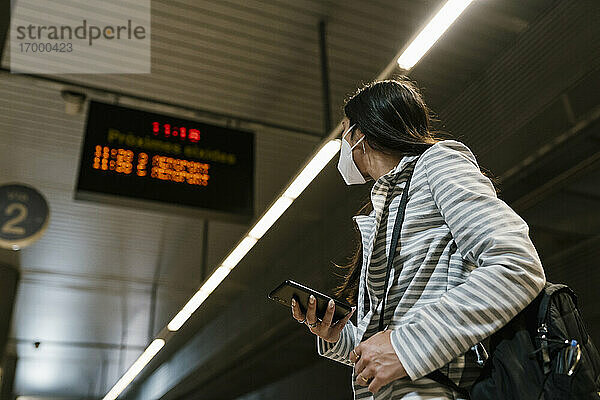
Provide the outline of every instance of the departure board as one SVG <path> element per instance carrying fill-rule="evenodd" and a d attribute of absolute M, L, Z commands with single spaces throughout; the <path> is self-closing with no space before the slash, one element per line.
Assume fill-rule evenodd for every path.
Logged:
<path fill-rule="evenodd" d="M 227 128 L 119 106 L 92 101 L 89 106 L 85 135 L 81 153 L 76 198 L 88 198 L 84 195 L 94 193 L 196 208 L 196 209 L 236 215 L 249 218 L 253 215 L 254 181 L 254 133 Z"/>

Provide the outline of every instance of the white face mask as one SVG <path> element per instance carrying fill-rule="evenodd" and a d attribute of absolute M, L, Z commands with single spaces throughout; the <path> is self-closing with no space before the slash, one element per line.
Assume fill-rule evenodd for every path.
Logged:
<path fill-rule="evenodd" d="M 338 169 L 345 182 L 347 185 L 358 184 L 363 184 L 367 182 L 353 160 L 352 151 L 364 138 L 364 136 L 359 139 L 355 145 L 351 147 L 348 141 L 345 140 L 345 136 L 350 132 L 355 125 L 351 125 L 343 134 L 339 161 L 338 164 Z"/>

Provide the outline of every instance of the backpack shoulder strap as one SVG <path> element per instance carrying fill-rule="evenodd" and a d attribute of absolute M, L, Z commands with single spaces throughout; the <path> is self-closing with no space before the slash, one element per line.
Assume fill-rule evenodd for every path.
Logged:
<path fill-rule="evenodd" d="M 383 289 L 384 291 L 382 302 L 382 306 L 379 318 L 379 324 L 378 331 L 380 332 L 384 330 L 384 320 L 387 292 L 387 286 L 388 286 L 391 268 L 393 264 L 395 254 L 405 213 L 407 203 L 410 184 L 416 163 L 416 160 L 404 186 L 394 224 L 393 232 L 390 244 L 390 250 L 387 261 L 386 276 Z"/>
<path fill-rule="evenodd" d="M 538 326 L 542 325 L 545 321 L 547 316 L 549 304 L 552 296 L 559 292 L 565 292 L 569 294 L 572 298 L 576 308 L 577 306 L 577 297 L 575 293 L 567 285 L 561 284 L 546 283 L 545 287 L 542 291 L 543 294 L 539 305 L 537 318 Z"/>

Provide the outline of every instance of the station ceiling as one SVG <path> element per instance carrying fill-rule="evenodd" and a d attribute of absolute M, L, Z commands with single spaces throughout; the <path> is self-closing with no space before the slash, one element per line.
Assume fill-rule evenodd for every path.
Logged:
<path fill-rule="evenodd" d="M 256 135 L 255 212 L 259 217 L 327 134 L 324 121 L 318 23 L 325 20 L 330 77 L 332 121 L 339 122 L 344 99 L 381 72 L 442 3 L 438 0 L 370 1 L 152 0 L 152 75 L 78 75 L 38 76 L 10 74 L 6 45 L 0 77 L 0 182 L 23 182 L 36 187 L 49 199 L 51 223 L 43 239 L 20 253 L 21 276 L 9 340 L 9 353 L 16 356 L 15 395 L 49 398 L 101 398 L 175 314 L 249 228 L 245 225 L 73 200 L 86 114 L 65 115 L 61 89 L 78 90 L 96 99 L 254 131 Z M 600 343 L 600 311 L 595 307 L 600 275 L 596 267 L 600 246 L 600 128 L 600 89 L 599 6 L 592 0 L 476 0 L 409 74 L 421 86 L 427 103 L 441 120 L 436 125 L 470 146 L 481 164 L 496 179 L 500 195 L 527 221 L 550 280 L 569 283 L 578 293 L 592 336 Z M 367 198 L 368 188 L 345 188 L 332 162 L 213 294 L 135 383 L 125 397 L 134 399 L 222 399 L 331 398 L 350 389 L 349 371 L 317 356 L 314 337 L 293 322 L 287 312 L 266 299 L 267 292 L 285 279 L 296 279 L 329 293 L 336 282 L 332 262 L 342 263 L 353 249 L 351 217 Z M 331 392 L 310 393 L 310 384 L 282 397 L 289 384 L 312 378 L 316 387 L 328 387 Z"/>

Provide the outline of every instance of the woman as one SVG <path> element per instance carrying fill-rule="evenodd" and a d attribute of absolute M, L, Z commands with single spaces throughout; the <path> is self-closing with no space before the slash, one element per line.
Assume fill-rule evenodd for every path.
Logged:
<path fill-rule="evenodd" d="M 545 284 L 545 276 L 537 253 L 528 235 L 528 226 L 513 210 L 497 197 L 492 183 L 480 170 L 474 156 L 466 146 L 458 141 L 437 139 L 431 134 L 428 110 L 415 86 L 407 79 L 374 82 L 357 91 L 344 105 L 342 148 L 338 168 L 347 184 L 361 184 L 372 178 L 375 182 L 371 191 L 371 213 L 353 217 L 361 236 L 361 245 L 338 293 L 354 305 L 352 312 L 336 324 L 331 324 L 334 307 L 332 300 L 322 321 L 316 318 L 314 304 L 310 304 L 304 316 L 296 302 L 292 304 L 292 317 L 306 324 L 317 337 L 318 354 L 353 367 L 353 388 L 356 399 L 454 399 L 463 397 L 449 387 L 427 376 L 437 370 L 461 387 L 468 387 L 479 374 L 475 345 L 499 329 L 536 297 Z M 402 193 L 410 182 L 404 218 L 397 243 L 392 243 L 392 235 Z M 390 246 L 394 249 L 387 289 L 383 294 Z M 384 330 L 378 329 L 385 295 Z M 357 326 L 348 320 L 358 307 Z"/>

